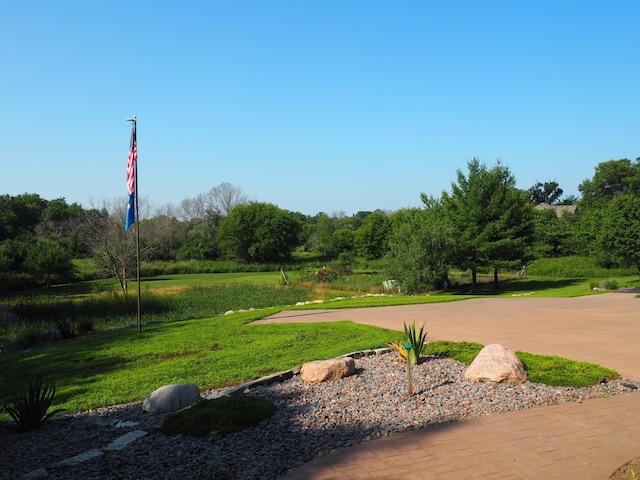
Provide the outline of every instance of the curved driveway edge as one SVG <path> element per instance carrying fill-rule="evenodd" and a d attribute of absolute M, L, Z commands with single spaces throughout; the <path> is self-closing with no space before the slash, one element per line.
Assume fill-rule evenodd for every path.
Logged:
<path fill-rule="evenodd" d="M 538 298 L 528 297 L 471 299 L 452 302 L 401 306 L 326 310 L 287 310 L 253 323 L 279 323 L 348 321 L 402 331 L 404 322 L 411 323 L 414 319 L 418 326 L 424 322 L 430 340 L 472 341 L 484 344 L 499 343 L 511 349 L 546 355 L 555 355 L 575 360 L 590 362 L 617 370 L 623 377 L 640 380 L 640 300 L 635 293 L 607 293 L 573 298 Z"/>

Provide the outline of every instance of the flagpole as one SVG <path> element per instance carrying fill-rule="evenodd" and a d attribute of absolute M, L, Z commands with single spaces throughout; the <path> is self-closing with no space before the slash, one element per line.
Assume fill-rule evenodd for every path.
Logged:
<path fill-rule="evenodd" d="M 135 144 L 136 152 L 136 160 L 134 163 L 134 170 L 135 184 L 134 192 L 136 235 L 136 269 L 137 291 L 137 319 L 138 333 L 142 333 L 141 310 L 141 293 L 140 270 L 140 229 L 139 206 L 139 198 L 138 189 L 139 191 L 137 160 L 137 116 L 135 115 L 131 118 L 125 119 L 132 122 L 134 131 L 136 132 Z"/>

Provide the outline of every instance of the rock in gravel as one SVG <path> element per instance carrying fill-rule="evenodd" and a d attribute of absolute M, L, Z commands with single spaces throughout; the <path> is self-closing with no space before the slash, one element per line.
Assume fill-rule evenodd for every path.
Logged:
<path fill-rule="evenodd" d="M 322 382 L 331 380 L 335 380 L 355 374 L 355 363 L 353 358 L 349 357 L 342 357 L 326 360 L 313 361 L 303 365 L 300 371 L 300 377 L 304 380 L 310 382 Z"/>
<path fill-rule="evenodd" d="M 524 365 L 517 355 L 511 350 L 499 344 L 492 344 L 484 347 L 465 371 L 464 377 L 471 380 L 487 380 L 498 383 L 505 382 L 511 382 L 519 384 L 523 383 L 527 381 L 527 373 Z"/>
<path fill-rule="evenodd" d="M 177 411 L 195 404 L 200 400 L 200 392 L 198 386 L 192 383 L 179 384 L 167 385 L 159 388 L 147 396 L 143 402 L 142 409 L 147 412 L 156 413 L 169 413 Z"/>

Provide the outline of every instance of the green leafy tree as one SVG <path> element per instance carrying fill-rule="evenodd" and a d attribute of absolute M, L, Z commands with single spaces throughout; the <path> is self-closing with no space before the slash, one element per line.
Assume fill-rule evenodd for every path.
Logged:
<path fill-rule="evenodd" d="M 633 162 L 628 159 L 619 159 L 599 163 L 596 167 L 592 178 L 584 180 L 577 188 L 582 194 L 579 204 L 582 215 L 581 223 L 575 227 L 580 232 L 577 236 L 581 242 L 581 253 L 590 256 L 599 256 L 598 238 L 605 218 L 605 211 L 609 202 L 620 195 L 629 194 L 640 195 L 640 158 Z"/>
<path fill-rule="evenodd" d="M 493 269 L 495 285 L 498 286 L 498 270 L 504 268 L 513 268 L 523 265 L 532 258 L 532 246 L 534 238 L 534 211 L 525 194 L 515 187 L 515 179 L 507 167 L 498 162 L 490 170 L 476 158 L 468 162 L 468 172 L 466 176 L 461 170 L 457 170 L 457 183 L 452 183 L 451 193 L 443 192 L 442 199 L 445 213 L 454 230 L 457 245 L 453 262 L 459 268 L 472 271 L 472 288 L 476 289 L 478 269 L 485 267 Z"/>
<path fill-rule="evenodd" d="M 183 239 L 176 252 L 175 255 L 176 260 L 211 260 L 217 258 L 220 252 L 219 251 L 216 239 L 202 234 L 198 229 L 189 231 L 185 238 Z"/>
<path fill-rule="evenodd" d="M 9 272 L 19 272 L 23 270 L 24 263 L 27 257 L 27 252 L 29 247 L 32 243 L 32 236 L 22 235 L 24 236 L 18 238 L 7 240 L 0 242 L 0 271 Z"/>
<path fill-rule="evenodd" d="M 363 222 L 367 217 L 373 213 L 374 212 L 368 211 L 358 211 L 357 213 L 353 215 L 352 219 L 353 223 L 353 227 L 356 229 L 360 228 Z"/>
<path fill-rule="evenodd" d="M 388 250 L 389 240 L 392 230 L 392 225 L 389 216 L 381 212 L 374 212 L 364 218 L 361 225 L 355 232 L 355 242 L 359 255 L 368 260 L 382 258 Z"/>
<path fill-rule="evenodd" d="M 85 220 L 86 211 L 79 204 L 75 203 L 69 205 L 63 197 L 47 201 L 47 205 L 43 212 L 40 223 L 35 227 L 36 235 L 40 238 L 45 238 L 50 235 L 68 240 L 67 244 L 70 249 L 71 254 L 76 257 L 86 256 L 89 252 L 87 252 L 81 238 L 82 225 Z"/>
<path fill-rule="evenodd" d="M 323 212 L 308 220 L 304 239 L 305 249 L 309 251 L 315 251 L 325 256 L 330 259 L 335 259 L 339 257 L 341 253 L 347 253 L 351 254 L 355 248 L 353 232 L 354 232 L 354 217 L 346 217 L 341 213 L 330 216 Z"/>
<path fill-rule="evenodd" d="M 425 209 L 405 209 L 394 213 L 392 221 L 394 226 L 389 242 L 389 250 L 385 257 L 385 269 L 390 278 L 398 281 L 405 292 L 414 293 L 433 288 L 442 288 L 446 282 L 451 255 L 455 248 L 453 231 L 444 218 L 441 206 L 437 201 L 424 196 Z"/>
<path fill-rule="evenodd" d="M 534 222 L 535 238 L 535 249 L 537 257 L 558 257 L 578 254 L 581 243 L 577 235 L 577 225 L 580 220 L 578 215 L 567 212 L 558 217 L 554 209 L 535 210 Z"/>
<path fill-rule="evenodd" d="M 581 204 L 582 208 L 587 209 L 593 207 L 602 207 L 617 196 L 624 194 L 640 194 L 640 157 L 633 162 L 628 159 L 611 160 L 606 162 L 601 163 L 596 166 L 593 178 L 585 180 L 578 186 L 578 190 L 582 193 Z"/>
<path fill-rule="evenodd" d="M 606 264 L 626 267 L 633 266 L 637 268 L 640 275 L 640 195 L 617 195 L 608 205 L 603 216 L 602 227 L 599 232 L 597 244 L 599 249 L 599 256 Z"/>
<path fill-rule="evenodd" d="M 23 194 L 15 196 L 4 195 L 0 197 L 0 242 L 7 240 L 13 240 L 21 237 L 24 238 L 34 235 L 36 226 L 40 223 L 45 209 L 48 202 L 36 194 Z"/>
<path fill-rule="evenodd" d="M 233 209 L 222 223 L 218 231 L 218 239 L 221 250 L 246 262 L 280 262 L 289 260 L 293 251 L 298 245 L 298 237 L 301 227 L 299 220 L 292 214 L 272 204 L 257 202 L 251 202 L 247 204 L 239 204 Z"/>
<path fill-rule="evenodd" d="M 527 191 L 530 201 L 535 205 L 542 203 L 546 203 L 550 205 L 557 203 L 564 192 L 556 181 L 551 181 L 549 182 L 538 182 Z"/>
<path fill-rule="evenodd" d="M 64 242 L 52 235 L 47 237 L 39 240 L 29 248 L 27 254 L 26 265 L 30 273 L 35 277 L 44 279 L 47 286 L 51 285 L 52 279 L 56 278 L 65 281 L 71 280 L 73 269 L 71 251 Z"/>
<path fill-rule="evenodd" d="M 334 258 L 339 257 L 340 254 L 354 252 L 355 248 L 355 232 L 349 228 L 341 228 L 334 231 L 331 237 L 330 247 L 329 245 L 328 255 Z"/>

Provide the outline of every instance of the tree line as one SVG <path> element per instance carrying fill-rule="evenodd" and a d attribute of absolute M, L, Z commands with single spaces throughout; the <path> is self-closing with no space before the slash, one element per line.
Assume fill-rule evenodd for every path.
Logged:
<path fill-rule="evenodd" d="M 516 189 L 516 180 L 509 168 L 500 161 L 490 167 L 476 159 L 471 159 L 464 170 L 458 169 L 449 189 L 438 196 L 421 194 L 422 207 L 393 211 L 360 211 L 350 217 L 340 213 L 310 215 L 284 210 L 272 204 L 249 200 L 241 188 L 225 183 L 176 205 L 170 204 L 154 208 L 142 199 L 140 203 L 141 256 L 145 261 L 202 260 L 231 259 L 246 263 L 289 264 L 296 249 L 314 253 L 347 268 L 359 258 L 368 260 L 383 259 L 386 271 L 409 292 L 447 286 L 449 270 L 471 271 L 474 287 L 478 272 L 492 271 L 497 283 L 498 271 L 520 269 L 536 258 L 578 255 L 595 257 L 604 266 L 640 267 L 640 160 L 611 160 L 597 164 L 593 177 L 585 180 L 578 187 L 582 197 L 565 197 L 557 181 L 538 182 L 527 190 Z M 87 209 L 76 203 L 68 204 L 64 198 L 45 200 L 35 193 L 14 196 L 0 195 L 0 288 L 21 288 L 75 280 L 72 259 L 91 258 L 99 268 L 101 276 L 118 278 L 124 291 L 135 266 L 134 230 L 124 231 L 126 201 L 105 200 Z"/>

